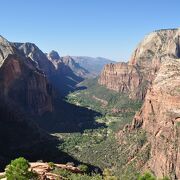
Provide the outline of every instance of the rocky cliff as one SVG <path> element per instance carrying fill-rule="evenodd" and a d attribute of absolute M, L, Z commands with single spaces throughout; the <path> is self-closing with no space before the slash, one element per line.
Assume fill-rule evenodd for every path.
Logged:
<path fill-rule="evenodd" d="M 85 78 L 83 75 L 86 74 L 85 70 L 78 65 L 77 63 L 70 61 L 63 61 L 63 60 L 56 51 L 51 51 L 50 53 L 46 54 L 41 51 L 35 44 L 31 43 L 11 43 L 21 54 L 23 56 L 30 60 L 34 67 L 38 69 L 46 75 L 48 80 L 53 86 L 61 96 L 62 96 L 66 95 L 69 91 L 73 91 L 76 87 L 75 86 Z"/>
<path fill-rule="evenodd" d="M 50 81 L 56 89 L 62 96 L 67 95 L 70 91 L 74 91 L 76 89 L 76 85 L 82 81 L 83 81 L 87 72 L 88 75 L 88 72 L 81 67 L 80 68 L 79 64 L 75 63 L 71 57 L 69 56 L 66 58 L 60 57 L 58 53 L 58 52 L 54 51 L 54 50 L 47 54 L 46 55 L 49 61 L 53 65 L 54 69 L 52 74 L 49 77 Z"/>
<path fill-rule="evenodd" d="M 8 42 L 8 41 L 1 37 L 0 41 L 1 57 L 0 79 L 0 97 L 9 102 L 15 103 L 23 109 L 31 114 L 35 114 L 40 115 L 47 111 L 51 112 L 53 108 L 52 101 L 52 87 L 48 82 L 45 75 L 35 64 L 30 58 L 23 56 L 21 52 L 12 44 Z"/>
<path fill-rule="evenodd" d="M 174 179 L 180 179 L 180 136 L 179 138 L 180 132 L 180 59 L 175 60 L 171 58 L 167 58 L 161 67 L 152 85 L 147 92 L 144 103 L 141 109 L 135 116 L 132 124 L 132 128 L 135 129 L 141 127 L 146 130 L 148 136 L 148 140 L 151 145 L 151 151 L 150 158 L 147 164 L 146 163 L 146 168 L 150 169 L 159 177 L 167 175 Z"/>
<path fill-rule="evenodd" d="M 99 84 L 104 85 L 108 88 L 119 92 L 128 93 L 131 98 L 144 99 L 147 89 L 151 84 L 157 73 L 160 67 L 162 61 L 165 57 L 169 57 L 176 58 L 180 57 L 180 29 L 172 29 L 168 30 L 162 30 L 156 31 L 146 36 L 142 42 L 138 46 L 132 55 L 128 63 L 122 63 L 106 65 L 103 70 L 100 76 L 99 80 Z"/>
<path fill-rule="evenodd" d="M 21 54 L 27 58 L 29 58 L 34 64 L 35 67 L 39 69 L 47 75 L 48 77 L 52 75 L 54 71 L 54 67 L 51 61 L 49 61 L 45 54 L 34 44 L 32 43 L 12 43 L 12 45 L 13 45 L 19 50 Z"/>
<path fill-rule="evenodd" d="M 115 64 L 106 64 L 100 76 L 99 81 L 98 79 L 99 84 L 104 85 L 109 89 L 111 89 L 121 93 L 129 93 L 132 98 L 138 97 L 139 99 L 143 99 L 145 94 L 144 90 L 146 87 L 142 82 L 142 78 L 140 73 L 137 67 L 132 65 L 128 65 L 127 63 L 119 63 Z"/>

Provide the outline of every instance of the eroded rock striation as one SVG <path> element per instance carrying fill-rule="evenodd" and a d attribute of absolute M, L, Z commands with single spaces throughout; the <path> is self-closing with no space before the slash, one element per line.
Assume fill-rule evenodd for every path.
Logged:
<path fill-rule="evenodd" d="M 141 127 L 146 130 L 148 136 L 148 140 L 151 145 L 151 155 L 149 160 L 146 166 L 154 172 L 158 177 L 162 177 L 166 175 L 170 176 L 173 179 L 180 179 L 180 124 L 180 59 L 167 58 L 165 63 L 163 63 L 152 85 L 148 90 L 145 99 L 144 103 L 141 109 L 135 116 L 132 125 L 133 129 Z"/>
<path fill-rule="evenodd" d="M 100 78 L 99 83 L 111 89 L 124 93 L 128 93 L 131 98 L 143 99 L 144 101 L 142 108 L 136 114 L 131 125 L 126 125 L 124 129 L 117 134 L 117 136 L 122 142 L 126 133 L 137 132 L 142 129 L 146 131 L 147 138 L 147 142 L 138 152 L 142 151 L 147 144 L 150 148 L 150 154 L 148 160 L 144 164 L 142 169 L 151 171 L 158 177 L 162 177 L 167 176 L 174 180 L 176 179 L 180 179 L 180 140 L 179 136 L 180 132 L 180 61 L 180 29 L 169 29 L 167 30 L 162 30 L 156 31 L 145 37 L 133 54 L 129 62 L 127 63 L 120 63 L 116 65 L 112 64 L 105 66 Z M 131 161 L 138 158 L 134 156 Z M 137 162 L 140 164 L 143 162 Z"/>
<path fill-rule="evenodd" d="M 138 46 L 132 55 L 129 62 L 125 63 L 109 64 L 105 66 L 100 76 L 99 80 L 99 84 L 104 85 L 108 88 L 119 92 L 128 93 L 131 98 L 144 99 L 146 93 L 148 88 L 151 84 L 157 73 L 161 65 L 163 60 L 167 61 L 165 57 L 180 58 L 180 29 L 170 29 L 168 30 L 161 30 L 155 31 L 146 36 L 142 42 Z"/>

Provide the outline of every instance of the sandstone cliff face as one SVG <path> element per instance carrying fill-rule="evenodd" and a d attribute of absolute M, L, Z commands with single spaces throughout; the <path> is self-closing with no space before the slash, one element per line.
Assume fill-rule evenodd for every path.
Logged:
<path fill-rule="evenodd" d="M 9 102 L 15 103 L 15 104 L 19 105 L 22 109 L 26 110 L 32 114 L 40 115 L 48 111 L 52 111 L 53 107 L 52 102 L 52 89 L 47 80 L 46 77 L 42 71 L 36 67 L 32 59 L 23 56 L 21 52 L 12 44 L 8 42 L 8 41 L 1 37 L 0 42 L 1 55 L 0 58 L 1 63 L 0 74 L 1 75 L 0 82 L 0 97 Z"/>
<path fill-rule="evenodd" d="M 130 65 L 129 65 L 126 63 L 118 63 L 116 64 L 109 64 L 105 66 L 102 72 L 98 81 L 101 85 L 105 85 L 108 88 L 116 91 L 122 93 L 129 93 L 131 98 L 138 97 L 139 99 L 143 99 L 144 97 L 144 91 L 145 86 L 143 87 L 141 74 L 140 73 L 136 66 Z"/>
<path fill-rule="evenodd" d="M 167 175 L 174 179 L 180 179 L 180 124 L 180 59 L 166 58 L 159 71 L 152 85 L 149 89 L 146 96 L 145 101 L 141 109 L 135 116 L 132 125 L 132 129 L 141 127 L 146 130 L 148 136 L 148 140 L 151 145 L 151 155 L 150 159 L 145 167 L 150 169 L 159 177 Z"/>
<path fill-rule="evenodd" d="M 127 64 L 122 63 L 106 65 L 103 70 L 100 76 L 99 80 L 99 84 L 104 85 L 108 88 L 116 91 L 128 93 L 131 98 L 144 99 L 147 89 L 151 84 L 157 73 L 164 58 L 165 62 L 166 61 L 165 57 L 169 57 L 178 58 L 180 57 L 180 29 L 172 29 L 170 30 L 162 30 L 156 31 L 152 33 L 145 37 L 145 38 L 139 45 L 133 54 L 130 60 Z"/>

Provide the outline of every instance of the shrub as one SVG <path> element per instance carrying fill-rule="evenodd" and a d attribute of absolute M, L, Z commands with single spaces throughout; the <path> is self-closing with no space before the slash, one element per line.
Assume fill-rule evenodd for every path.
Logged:
<path fill-rule="evenodd" d="M 83 165 L 79 165 L 78 167 L 82 172 L 87 173 L 88 173 L 89 170 L 87 165 L 81 164 Z"/>
<path fill-rule="evenodd" d="M 51 169 L 54 169 L 55 168 L 55 164 L 53 162 L 49 162 L 48 164 Z"/>
<path fill-rule="evenodd" d="M 73 174 L 68 178 L 71 180 L 103 180 L 101 176 L 97 174 L 90 176 L 86 174 L 80 175 L 82 174 Z"/>
<path fill-rule="evenodd" d="M 104 180 L 117 180 L 117 177 L 113 176 L 111 170 L 106 168 L 105 170 L 104 168 L 103 174 Z"/>
<path fill-rule="evenodd" d="M 35 179 L 36 175 L 34 172 L 30 171 L 29 172 L 30 165 L 28 161 L 22 157 L 18 158 L 14 160 L 12 160 L 10 164 L 6 167 L 5 172 L 7 179 L 8 180 L 24 180 Z"/>
<path fill-rule="evenodd" d="M 61 176 L 65 178 L 69 178 L 72 174 L 71 172 L 65 169 L 56 168 L 51 172 Z"/>
<path fill-rule="evenodd" d="M 151 173 L 147 172 L 143 175 L 140 175 L 138 178 L 138 180 L 156 180 L 156 179 Z"/>

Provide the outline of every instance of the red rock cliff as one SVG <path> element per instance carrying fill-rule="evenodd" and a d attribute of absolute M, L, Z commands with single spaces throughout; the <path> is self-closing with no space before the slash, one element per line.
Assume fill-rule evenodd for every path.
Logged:
<path fill-rule="evenodd" d="M 180 29 L 172 29 L 170 30 L 162 30 L 156 31 L 152 33 L 145 37 L 143 41 L 139 44 L 137 48 L 132 55 L 131 59 L 127 64 L 125 63 L 110 64 L 105 66 L 100 76 L 99 80 L 99 84 L 104 85 L 108 88 L 119 92 L 128 93 L 131 98 L 144 99 L 147 89 L 152 82 L 156 75 L 163 60 L 167 60 L 163 57 L 171 57 L 176 58 L 180 57 Z"/>
<path fill-rule="evenodd" d="M 147 168 L 149 168 L 154 172 L 156 176 L 161 177 L 167 175 L 174 179 L 180 179 L 180 124 L 180 59 L 177 60 L 168 58 L 164 64 L 161 67 L 155 79 L 151 88 L 150 87 L 145 98 L 145 101 L 141 109 L 135 116 L 132 125 L 132 129 L 141 127 L 146 130 L 148 136 L 148 140 L 151 145 L 151 156 L 149 162 L 148 160 Z"/>
<path fill-rule="evenodd" d="M 25 109 L 29 111 L 33 114 L 38 114 L 40 115 L 48 111 L 52 111 L 53 108 L 52 103 L 52 92 L 51 87 L 48 83 L 44 74 L 35 70 L 36 69 L 32 69 L 23 62 L 20 59 L 13 55 L 9 55 L 4 61 L 4 63 L 0 69 L 1 79 L 0 95 L 9 101 L 13 101 L 13 102 L 17 103 Z"/>

